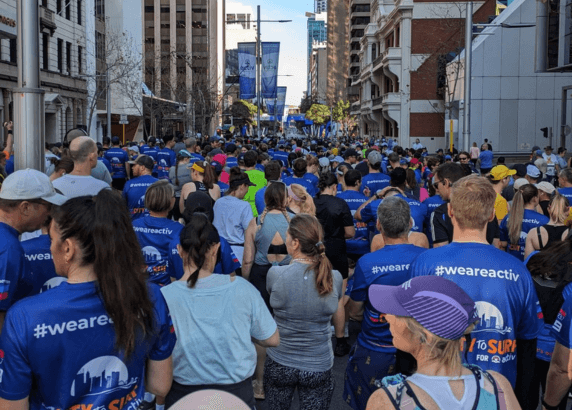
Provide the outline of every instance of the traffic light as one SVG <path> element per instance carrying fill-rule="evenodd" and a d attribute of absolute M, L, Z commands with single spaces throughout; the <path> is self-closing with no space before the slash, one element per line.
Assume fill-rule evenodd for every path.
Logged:
<path fill-rule="evenodd" d="M 542 131 L 543 135 L 544 138 L 548 138 L 548 127 L 546 127 L 539 129 Z"/>

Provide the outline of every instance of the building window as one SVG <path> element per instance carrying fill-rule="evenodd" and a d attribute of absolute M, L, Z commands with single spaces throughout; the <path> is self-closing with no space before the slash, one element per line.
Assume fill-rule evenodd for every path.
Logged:
<path fill-rule="evenodd" d="M 145 6 L 145 12 L 148 13 L 153 13 L 154 11 L 154 6 Z"/>
<path fill-rule="evenodd" d="M 41 5 L 46 8 L 48 7 L 47 0 L 42 0 Z"/>
<path fill-rule="evenodd" d="M 62 9 L 62 0 L 56 0 L 56 13 L 59 15 L 61 15 Z"/>
<path fill-rule="evenodd" d="M 17 40 L 15 39 L 11 39 L 9 40 L 10 58 L 10 62 L 16 64 L 17 62 Z"/>
<path fill-rule="evenodd" d="M 77 0 L 77 24 L 82 25 L 82 0 Z"/>
<path fill-rule="evenodd" d="M 66 42 L 66 62 L 67 74 L 70 75 L 72 70 L 71 69 L 71 55 L 72 45 L 70 42 Z"/>
<path fill-rule="evenodd" d="M 170 13 L 170 7 L 160 7 L 160 12 L 163 13 Z"/>
<path fill-rule="evenodd" d="M 63 40 L 58 38 L 57 43 L 58 63 L 58 70 L 59 72 L 63 72 Z"/>
<path fill-rule="evenodd" d="M 101 19 L 99 20 L 104 20 L 105 18 L 105 1 L 103 0 L 95 0 L 95 17 Z M 59 0 L 57 1 L 62 1 L 60 0 Z"/>
<path fill-rule="evenodd" d="M 42 33 L 42 40 L 43 38 L 42 45 L 42 53 L 43 69 L 45 70 L 49 70 L 49 35 L 45 33 Z"/>
<path fill-rule="evenodd" d="M 71 20 L 71 0 L 65 0 L 66 2 L 66 19 Z"/>
<path fill-rule="evenodd" d="M 82 61 L 83 55 L 83 50 L 82 46 L 78 46 L 78 73 L 81 74 L 83 73 Z"/>

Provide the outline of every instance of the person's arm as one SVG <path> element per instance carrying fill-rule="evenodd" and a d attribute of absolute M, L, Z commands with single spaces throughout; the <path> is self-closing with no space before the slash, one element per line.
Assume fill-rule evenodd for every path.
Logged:
<path fill-rule="evenodd" d="M 344 233 L 345 239 L 350 239 L 354 237 L 355 235 L 355 229 L 354 225 L 350 225 L 352 226 L 344 226 Z"/>
<path fill-rule="evenodd" d="M 498 386 L 503 391 L 506 407 L 507 410 L 520 410 L 520 405 L 517 400 L 510 383 L 503 375 L 495 371 L 488 370 Z"/>
<path fill-rule="evenodd" d="M 534 250 L 536 250 L 535 242 L 537 241 L 536 229 L 534 229 L 529 232 L 531 234 L 527 235 L 527 236 L 525 244 L 525 252 L 524 256 L 525 260 Z"/>
<path fill-rule="evenodd" d="M 180 211 L 182 213 L 184 212 L 185 206 L 185 201 L 188 195 L 196 190 L 194 182 L 188 182 L 182 187 L 179 205 Z"/>
<path fill-rule="evenodd" d="M 437 248 L 449 244 L 449 241 L 447 232 L 447 228 L 444 223 L 442 211 L 438 207 L 432 214 L 430 219 L 431 231 L 433 242 L 433 248 Z"/>
<path fill-rule="evenodd" d="M 13 140 L 14 142 L 13 133 L 13 123 L 14 122 L 10 121 L 4 124 L 7 131 L 6 141 L 6 145 L 5 150 L 8 154 L 8 156 L 11 156 L 13 151 Z"/>
<path fill-rule="evenodd" d="M 364 302 L 358 301 L 356 301 L 350 298 L 349 302 L 348 303 L 348 310 L 349 316 L 350 318 L 360 322 L 363 320 L 364 304 Z"/>
<path fill-rule="evenodd" d="M 564 346 L 557 341 L 554 348 L 546 381 L 546 391 L 544 397 L 544 401 L 551 406 L 557 406 L 565 395 L 566 395 L 572 383 L 572 356 L 569 349 Z"/>
<path fill-rule="evenodd" d="M 370 397 L 367 403 L 366 410 L 384 410 L 393 409 L 394 407 L 387 394 L 383 389 L 379 389 L 374 391 L 374 392 Z"/>
<path fill-rule="evenodd" d="M 146 391 L 159 397 L 165 397 L 168 393 L 171 387 L 173 376 L 173 369 L 172 356 L 162 361 L 148 360 L 147 364 L 145 386 Z"/>
<path fill-rule="evenodd" d="M 519 402 L 523 408 L 528 408 L 527 404 L 532 402 L 533 393 L 536 386 L 534 386 L 534 371 L 537 347 L 537 338 L 527 340 L 523 339 L 517 339 L 516 343 L 517 345 L 517 374 L 514 392 Z"/>
<path fill-rule="evenodd" d="M 250 222 L 245 234 L 244 250 L 243 254 L 242 269 L 243 278 L 247 280 L 249 279 L 249 275 L 253 264 L 256 250 L 255 243 L 254 244 L 256 230 L 257 228 L 256 219 L 252 219 Z"/>
<path fill-rule="evenodd" d="M 19 400 L 13 401 L 0 398 L 0 410 L 28 410 L 29 408 L 29 397 Z"/>
<path fill-rule="evenodd" d="M 354 214 L 355 219 L 359 221 L 362 221 L 362 216 L 361 214 L 362 210 L 372 202 L 378 199 L 375 193 L 368 200 L 359 206 L 359 207 Z"/>
<path fill-rule="evenodd" d="M 278 346 L 280 342 L 280 338 L 278 328 L 277 328 L 273 335 L 269 338 L 264 340 L 258 340 L 254 338 L 252 338 L 253 341 L 260 346 L 265 347 L 276 347 Z"/>

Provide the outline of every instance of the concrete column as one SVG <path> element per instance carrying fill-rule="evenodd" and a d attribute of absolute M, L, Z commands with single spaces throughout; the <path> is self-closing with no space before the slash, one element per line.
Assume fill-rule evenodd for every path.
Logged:
<path fill-rule="evenodd" d="M 412 10 L 404 10 L 401 22 L 401 28 L 402 38 L 400 44 L 402 55 L 402 62 L 401 75 L 398 92 L 401 94 L 401 112 L 400 116 L 401 120 L 399 124 L 399 134 L 398 143 L 402 146 L 410 146 L 409 142 L 410 132 L 410 111 L 411 107 L 410 98 L 410 81 L 411 59 L 411 26 Z"/>
<path fill-rule="evenodd" d="M 72 117 L 73 119 L 72 128 L 76 128 L 78 123 L 77 112 L 77 108 L 78 104 L 77 99 L 73 99 L 72 102 Z"/>

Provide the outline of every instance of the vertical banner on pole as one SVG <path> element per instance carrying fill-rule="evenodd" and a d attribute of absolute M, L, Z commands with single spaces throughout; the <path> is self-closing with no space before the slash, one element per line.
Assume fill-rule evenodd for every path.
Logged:
<path fill-rule="evenodd" d="M 269 99 L 276 98 L 277 88 L 277 76 L 279 56 L 280 46 L 280 42 L 262 42 L 262 68 L 261 75 L 262 97 Z"/>
<path fill-rule="evenodd" d="M 277 100 L 273 99 L 270 99 L 266 100 L 267 113 L 270 115 L 275 115 L 275 107 L 276 109 L 275 101 Z"/>
<path fill-rule="evenodd" d="M 277 100 L 275 110 L 275 115 L 276 115 L 281 119 L 283 115 L 285 107 L 285 100 L 287 87 L 277 87 Z"/>
<path fill-rule="evenodd" d="M 251 43 L 238 43 L 238 61 L 240 80 L 239 78 L 240 90 L 240 99 L 252 99 L 256 97 L 256 42 Z"/>

